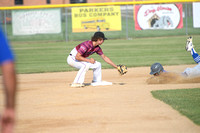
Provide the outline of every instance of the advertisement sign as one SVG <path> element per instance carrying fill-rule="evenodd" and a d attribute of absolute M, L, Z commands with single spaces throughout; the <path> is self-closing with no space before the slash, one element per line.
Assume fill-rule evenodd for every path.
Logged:
<path fill-rule="evenodd" d="M 96 7 L 76 7 L 72 8 L 72 32 L 85 32 L 102 31 L 120 31 L 121 29 L 121 13 L 120 6 L 100 6 Z"/>
<path fill-rule="evenodd" d="M 13 35 L 29 35 L 37 34 L 56 33 L 60 33 L 61 31 L 61 10 L 59 9 L 40 9 L 36 10 L 13 10 L 12 13 L 12 19 Z"/>
<path fill-rule="evenodd" d="M 154 5 L 145 5 L 135 6 L 135 28 L 136 30 L 155 29 L 170 29 L 183 28 L 182 8 L 182 4 L 158 4 Z"/>
<path fill-rule="evenodd" d="M 200 2 L 197 2 L 193 3 L 193 27 L 196 28 L 200 28 Z"/>

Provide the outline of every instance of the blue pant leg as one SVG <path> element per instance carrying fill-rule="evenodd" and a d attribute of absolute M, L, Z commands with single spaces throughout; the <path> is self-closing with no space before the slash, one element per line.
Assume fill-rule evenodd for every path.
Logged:
<path fill-rule="evenodd" d="M 192 48 L 191 53 L 193 58 L 196 63 L 199 63 L 200 61 L 200 57 L 198 53 L 193 49 L 195 48 Z"/>

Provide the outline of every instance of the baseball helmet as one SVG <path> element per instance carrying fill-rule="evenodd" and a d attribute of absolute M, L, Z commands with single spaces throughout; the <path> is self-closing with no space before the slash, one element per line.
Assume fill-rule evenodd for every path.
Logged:
<path fill-rule="evenodd" d="M 153 75 L 157 73 L 159 74 L 161 70 L 162 72 L 164 70 L 162 65 L 159 63 L 155 63 L 151 65 L 151 70 L 150 74 Z"/>

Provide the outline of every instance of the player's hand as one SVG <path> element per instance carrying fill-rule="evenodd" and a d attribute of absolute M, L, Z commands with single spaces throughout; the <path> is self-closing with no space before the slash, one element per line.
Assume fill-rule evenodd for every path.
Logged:
<path fill-rule="evenodd" d="M 89 62 L 93 64 L 95 63 L 95 60 L 92 58 L 90 58 Z"/>
<path fill-rule="evenodd" d="M 0 123 L 1 131 L 0 132 L 3 133 L 13 133 L 15 120 L 15 113 L 14 109 L 5 109 L 0 119 Z"/>

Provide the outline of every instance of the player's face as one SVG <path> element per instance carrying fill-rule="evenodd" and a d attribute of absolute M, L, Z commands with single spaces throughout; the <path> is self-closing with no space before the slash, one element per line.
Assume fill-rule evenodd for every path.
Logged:
<path fill-rule="evenodd" d="M 154 76 L 159 76 L 162 72 L 161 70 L 159 73 L 155 73 Z"/>
<path fill-rule="evenodd" d="M 155 73 L 154 76 L 158 76 L 159 74 L 160 73 Z"/>
<path fill-rule="evenodd" d="M 98 39 L 97 42 L 98 45 L 100 45 L 105 41 L 102 39 Z"/>

